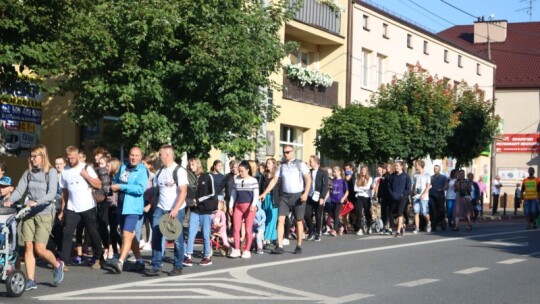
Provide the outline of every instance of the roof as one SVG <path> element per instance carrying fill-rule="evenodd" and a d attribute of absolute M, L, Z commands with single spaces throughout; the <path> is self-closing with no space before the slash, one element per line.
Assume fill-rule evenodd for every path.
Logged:
<path fill-rule="evenodd" d="M 481 52 L 474 48 L 465 45 L 460 43 L 456 43 L 456 41 L 452 39 L 448 39 L 441 35 L 432 32 L 426 28 L 421 25 L 387 9 L 369 1 L 370 0 L 354 0 L 354 3 L 376 12 L 388 18 L 397 22 L 405 25 L 435 40 L 439 41 L 443 43 L 461 50 L 474 56 L 489 62 L 494 62 L 488 58 L 487 53 Z"/>
<path fill-rule="evenodd" d="M 525 22 L 521 23 L 507 23 L 507 37 L 505 42 L 501 42 L 491 43 L 491 49 L 492 61 L 497 65 L 495 85 L 499 89 L 513 89 L 540 88 L 540 22 Z M 439 36 L 463 47 L 476 50 L 487 55 L 488 43 L 473 43 L 474 29 L 474 25 L 459 25 L 450 28 L 438 33 Z"/>

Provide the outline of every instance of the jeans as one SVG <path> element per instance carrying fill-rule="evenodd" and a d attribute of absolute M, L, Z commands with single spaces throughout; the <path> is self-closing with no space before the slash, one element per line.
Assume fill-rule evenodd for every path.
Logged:
<path fill-rule="evenodd" d="M 193 211 L 190 213 L 189 224 L 189 233 L 186 253 L 189 255 L 193 254 L 194 242 L 200 225 L 202 228 L 202 232 L 204 244 L 204 248 L 203 251 L 204 257 L 209 257 L 211 251 L 210 244 L 211 222 L 211 214 L 199 214 Z"/>
<path fill-rule="evenodd" d="M 152 228 L 152 258 L 151 265 L 155 268 L 161 268 L 163 263 L 164 247 L 164 241 L 163 236 L 159 228 L 159 223 L 160 219 L 164 214 L 170 212 L 157 207 L 154 211 L 153 215 Z M 184 237 L 183 231 L 181 231 L 179 237 L 175 240 L 174 245 L 174 259 L 173 264 L 175 268 L 183 269 L 182 261 L 183 261 L 185 249 L 184 244 Z M 183 230 L 183 225 L 185 213 L 185 209 L 181 209 L 178 213 L 176 218 L 180 223 L 180 229 Z"/>
<path fill-rule="evenodd" d="M 499 196 L 501 195 L 497 194 L 494 194 L 492 195 L 493 201 L 492 213 L 493 215 L 497 213 L 499 202 Z"/>
<path fill-rule="evenodd" d="M 449 224 L 452 223 L 454 223 L 454 205 L 456 200 L 454 199 L 447 199 L 447 216 Z"/>

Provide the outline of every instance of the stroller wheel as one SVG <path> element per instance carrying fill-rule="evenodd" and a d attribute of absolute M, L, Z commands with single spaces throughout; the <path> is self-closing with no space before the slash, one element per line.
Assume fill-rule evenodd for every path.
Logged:
<path fill-rule="evenodd" d="M 6 281 L 6 287 L 8 296 L 13 297 L 19 297 L 24 293 L 26 284 L 26 277 L 24 273 L 20 270 L 12 270 L 8 275 Z"/>

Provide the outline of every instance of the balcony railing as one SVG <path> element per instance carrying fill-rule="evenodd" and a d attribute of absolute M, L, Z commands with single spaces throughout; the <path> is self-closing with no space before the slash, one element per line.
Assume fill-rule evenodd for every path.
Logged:
<path fill-rule="evenodd" d="M 320 106 L 330 108 L 338 104 L 338 82 L 334 82 L 331 86 L 327 88 L 320 86 L 319 87 L 307 86 L 301 87 L 298 82 L 293 81 L 285 75 L 284 77 L 283 83 L 284 89 L 283 94 L 283 98 L 297 101 Z"/>
<path fill-rule="evenodd" d="M 341 12 L 336 12 L 326 4 L 322 4 L 316 0 L 303 0 L 303 3 L 302 7 L 295 15 L 293 19 L 303 23 L 308 24 L 321 29 L 338 35 L 340 34 L 341 16 Z M 291 6 L 295 5 L 300 2 L 302 2 L 302 0 L 288 0 Z"/>

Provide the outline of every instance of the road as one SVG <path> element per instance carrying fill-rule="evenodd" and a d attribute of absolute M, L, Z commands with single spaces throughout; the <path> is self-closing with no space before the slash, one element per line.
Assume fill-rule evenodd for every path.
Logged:
<path fill-rule="evenodd" d="M 540 296 L 538 277 L 540 270 L 540 230 L 526 231 L 521 221 L 495 221 L 480 223 L 473 232 L 443 232 L 415 235 L 408 233 L 402 238 L 375 235 L 367 236 L 346 235 L 338 238 L 326 237 L 319 243 L 305 241 L 303 254 L 298 256 L 291 253 L 295 246 L 288 246 L 284 255 L 254 255 L 248 260 L 214 257 L 212 266 L 186 268 L 183 276 L 150 278 L 134 273 L 113 274 L 106 270 L 93 271 L 87 267 L 71 267 L 62 284 L 57 287 L 50 286 L 51 274 L 50 269 L 38 268 L 38 289 L 27 292 L 19 299 L 0 298 L 0 303 L 64 302 L 69 303 L 177 303 L 181 301 L 187 303 L 277 303 L 449 303 L 513 303 L 537 303 Z"/>

